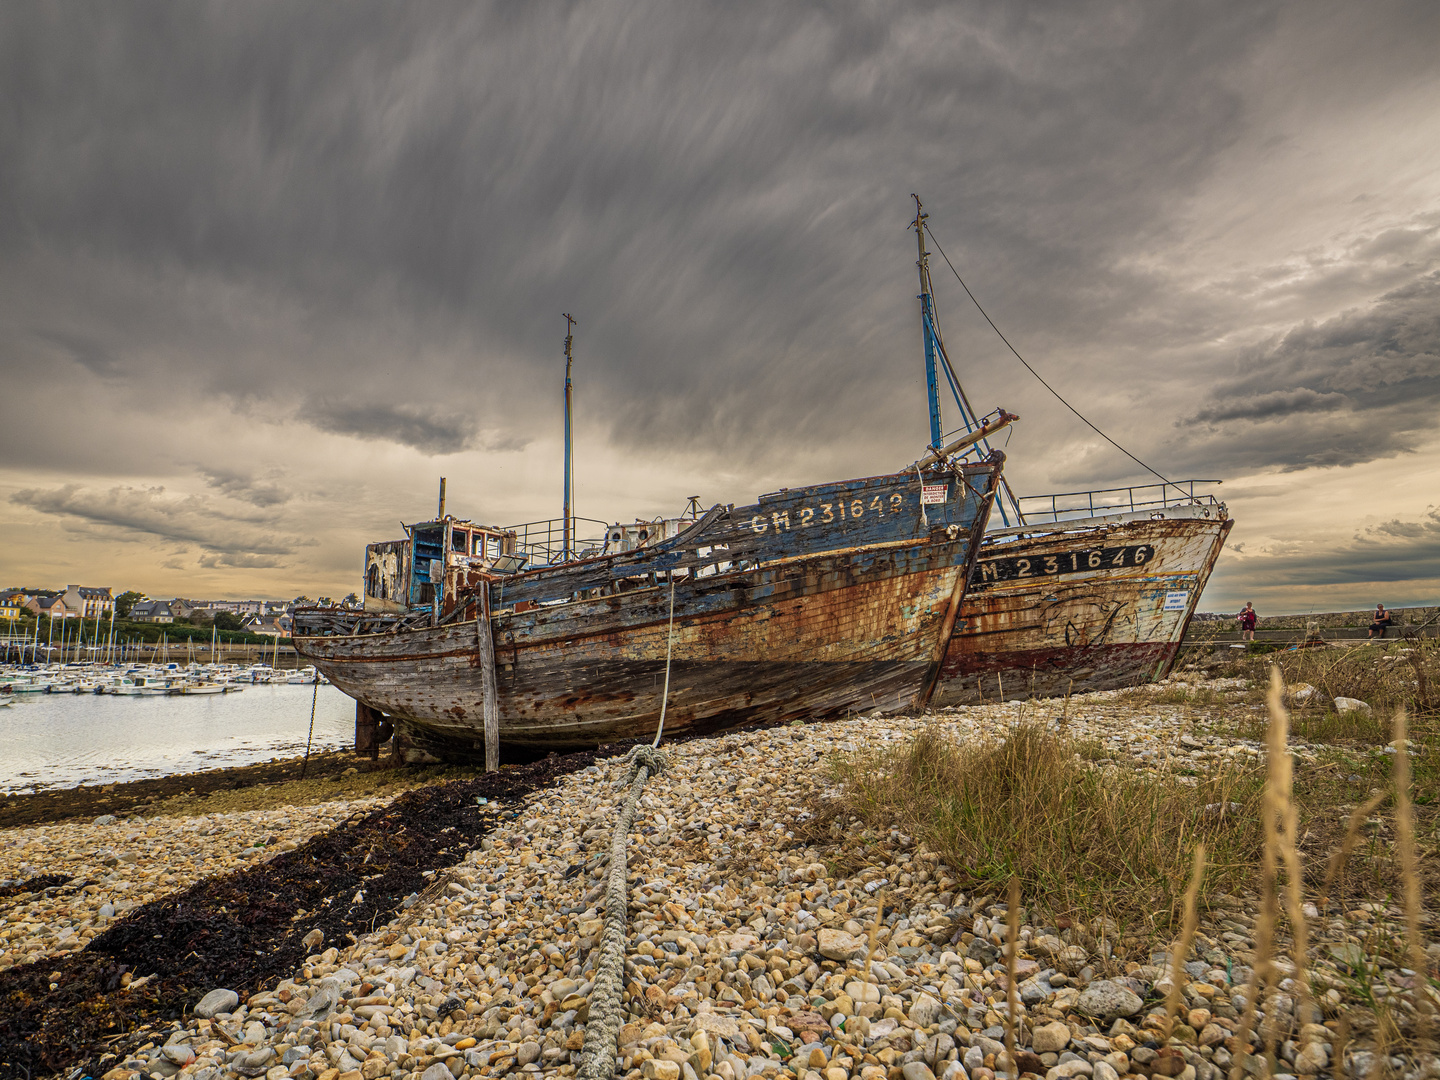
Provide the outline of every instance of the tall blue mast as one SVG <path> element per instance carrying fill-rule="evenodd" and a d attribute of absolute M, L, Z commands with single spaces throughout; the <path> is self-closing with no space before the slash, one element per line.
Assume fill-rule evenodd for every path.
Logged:
<path fill-rule="evenodd" d="M 924 221 L 927 216 L 922 211 L 922 206 L 918 195 L 912 195 L 916 205 L 916 218 L 913 225 L 916 231 L 919 256 L 917 265 L 919 270 L 921 292 L 919 298 L 921 305 L 922 329 L 924 344 L 931 441 L 932 448 L 939 449 L 943 444 L 943 432 L 938 388 L 937 347 L 932 301 L 933 295 L 924 236 Z"/>
<path fill-rule="evenodd" d="M 571 511 L 573 467 L 572 426 L 572 385 L 571 374 L 573 358 L 572 352 L 573 336 L 571 329 L 577 322 L 567 313 L 563 315 L 567 322 L 567 335 L 565 342 L 566 368 L 564 394 L 564 490 L 562 558 L 568 560 L 572 552 L 572 516 Z"/>

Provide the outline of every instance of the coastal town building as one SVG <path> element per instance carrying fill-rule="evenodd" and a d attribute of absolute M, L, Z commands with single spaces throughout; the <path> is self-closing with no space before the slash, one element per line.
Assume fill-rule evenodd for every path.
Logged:
<path fill-rule="evenodd" d="M 67 609 L 83 618 L 108 617 L 115 605 L 110 588 L 88 587 L 68 585 L 63 595 Z"/>
<path fill-rule="evenodd" d="M 277 638 L 288 636 L 290 632 L 291 619 L 289 615 L 284 614 L 276 616 L 247 615 L 242 621 L 242 630 L 249 633 Z"/>
<path fill-rule="evenodd" d="M 131 609 L 129 617 L 131 621 L 157 623 L 174 623 L 176 616 L 174 601 L 166 600 L 142 600 L 136 602 Z"/>
<path fill-rule="evenodd" d="M 22 594 L 13 593 L 0 594 L 0 620 L 13 623 L 19 619 L 24 608 Z"/>
<path fill-rule="evenodd" d="M 24 605 L 25 609 L 38 617 L 42 615 L 48 618 L 55 619 L 78 617 L 79 612 L 70 610 L 63 594 L 49 596 L 39 595 L 34 596 Z"/>

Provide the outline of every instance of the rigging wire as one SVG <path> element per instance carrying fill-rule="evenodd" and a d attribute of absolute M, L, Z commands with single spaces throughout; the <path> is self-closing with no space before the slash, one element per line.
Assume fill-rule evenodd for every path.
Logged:
<path fill-rule="evenodd" d="M 1020 362 L 1054 397 L 1097 434 L 1127 457 L 1158 478 L 1165 484 L 1183 493 L 1184 489 L 1130 452 L 1100 429 L 1074 407 L 1039 374 L 1014 347 L 996 325 L 960 276 L 926 222 L 924 228 L 935 246 L 965 292 L 985 320 Z"/>

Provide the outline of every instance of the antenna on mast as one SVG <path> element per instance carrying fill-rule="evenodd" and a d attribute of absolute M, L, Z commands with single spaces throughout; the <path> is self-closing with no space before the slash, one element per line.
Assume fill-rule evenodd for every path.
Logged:
<path fill-rule="evenodd" d="M 573 540 L 572 515 L 573 456 L 572 433 L 572 400 L 573 394 L 571 374 L 573 359 L 573 327 L 578 322 L 567 313 L 562 313 L 567 323 L 567 334 L 564 347 L 566 362 L 564 393 L 564 491 L 562 559 L 567 560 L 571 557 Z"/>

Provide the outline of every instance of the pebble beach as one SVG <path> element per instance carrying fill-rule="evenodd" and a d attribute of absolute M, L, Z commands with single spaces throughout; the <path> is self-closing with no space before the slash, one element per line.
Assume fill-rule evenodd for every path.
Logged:
<path fill-rule="evenodd" d="M 1144 962 L 1113 960 L 1105 926 L 1020 924 L 1013 1052 L 1006 1051 L 1007 977 L 1005 898 L 966 894 L 937 854 L 898 830 L 879 838 L 869 866 L 842 873 L 836 855 L 845 839 L 805 827 L 834 789 L 831 756 L 904 739 L 935 725 L 955 739 L 996 739 L 1021 719 L 1057 721 L 1061 702 L 964 707 L 919 717 L 872 717 L 724 735 L 665 747 L 666 769 L 646 785 L 628 845 L 629 909 L 624 1010 L 616 1076 L 634 1080 L 980 1080 L 1022 1073 L 1043 1077 L 1177 1076 L 1187 1080 L 1269 1071 L 1262 1058 L 1242 1053 L 1236 1039 L 1255 947 L 1256 898 L 1224 895 L 1202 918 L 1187 960 L 1178 1027 L 1163 1039 L 1164 999 L 1175 978 L 1162 947 Z M 438 872 L 393 920 L 349 941 L 306 941 L 314 950 L 293 974 L 241 999 L 230 987 L 215 986 L 184 1019 L 148 1030 L 148 1038 L 104 1063 L 104 1080 L 169 1077 L 323 1080 L 458 1080 L 463 1077 L 574 1076 L 594 985 L 611 830 L 627 791 L 628 765 L 614 757 L 573 773 L 511 810 L 457 866 Z M 0 882 L 59 872 L 94 882 L 69 895 L 21 894 L 0 899 L 0 969 L 72 953 L 129 908 L 204 877 L 270 858 L 381 800 L 358 799 L 197 817 L 100 819 L 0 831 Z M 1277 1059 L 1291 1076 L 1341 1075 L 1365 1076 L 1378 1066 L 1416 1077 L 1440 1075 L 1435 1055 L 1399 1054 L 1380 1062 L 1370 1050 L 1345 1046 L 1334 1015 L 1354 986 L 1341 969 L 1352 951 L 1381 937 L 1404 940 L 1404 911 L 1384 896 L 1346 911 L 1309 909 L 1315 1013 L 1304 1016 L 1293 980 L 1270 1006 Z M 1072 699 L 1064 708 L 1067 725 L 1131 767 L 1192 773 L 1238 757 L 1263 757 L 1263 745 L 1197 724 L 1194 709 L 1153 705 L 1113 692 Z M 1417 973 L 1379 959 L 1370 993 L 1396 995 Z M 1246 709 L 1243 680 L 1216 680 L 1206 686 Z M 1302 763 L 1320 750 L 1301 742 L 1291 750 Z"/>

